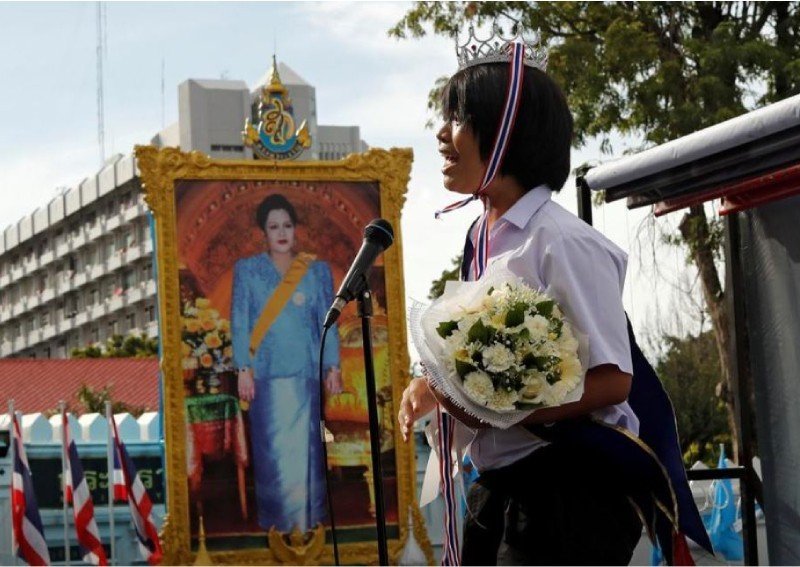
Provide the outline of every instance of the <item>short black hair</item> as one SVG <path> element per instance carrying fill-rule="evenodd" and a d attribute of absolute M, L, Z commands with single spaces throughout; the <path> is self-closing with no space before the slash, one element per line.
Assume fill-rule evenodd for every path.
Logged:
<path fill-rule="evenodd" d="M 552 78 L 538 69 L 525 67 L 521 98 L 515 124 L 500 173 L 513 176 L 526 191 L 545 183 L 554 191 L 561 190 L 570 172 L 570 152 L 573 135 L 573 119 L 562 91 Z M 489 160 L 505 104 L 509 78 L 509 65 L 504 63 L 491 63 L 468 67 L 459 71 L 450 78 L 442 92 L 442 115 L 445 121 L 456 120 L 471 127 L 477 138 L 482 159 Z"/>
<path fill-rule="evenodd" d="M 274 194 L 265 198 L 259 205 L 256 212 L 256 222 L 259 228 L 264 230 L 266 221 L 270 212 L 274 210 L 285 210 L 290 217 L 293 224 L 297 225 L 297 214 L 295 208 L 286 197 L 280 194 Z"/>

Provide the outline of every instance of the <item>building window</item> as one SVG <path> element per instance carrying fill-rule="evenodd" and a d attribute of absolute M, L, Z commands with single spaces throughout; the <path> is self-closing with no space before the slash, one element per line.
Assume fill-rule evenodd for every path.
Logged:
<path fill-rule="evenodd" d="M 111 336 L 120 334 L 119 333 L 119 325 L 118 320 L 114 319 L 108 322 L 108 334 Z"/>
<path fill-rule="evenodd" d="M 135 285 L 135 274 L 133 270 L 125 270 L 122 275 L 122 290 L 126 291 Z"/>
<path fill-rule="evenodd" d="M 90 335 L 90 339 L 92 343 L 96 343 L 99 342 L 99 328 L 95 326 L 91 330 Z"/>
<path fill-rule="evenodd" d="M 156 320 L 155 311 L 155 307 L 154 305 L 150 305 L 145 308 L 145 311 L 148 323 L 152 323 Z"/>
<path fill-rule="evenodd" d="M 126 331 L 129 331 L 135 328 L 136 328 L 136 314 L 134 313 L 130 313 L 126 315 Z"/>
<path fill-rule="evenodd" d="M 238 152 L 240 153 L 244 151 L 244 146 L 240 145 L 211 144 L 211 151 L 224 152 Z"/>

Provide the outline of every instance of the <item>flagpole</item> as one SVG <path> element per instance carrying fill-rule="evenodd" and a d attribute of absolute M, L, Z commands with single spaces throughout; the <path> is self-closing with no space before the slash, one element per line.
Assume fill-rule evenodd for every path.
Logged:
<path fill-rule="evenodd" d="M 114 506 L 114 480 L 113 439 L 113 417 L 111 403 L 108 399 L 105 403 L 105 411 L 108 424 L 107 447 L 107 468 L 108 502 L 109 527 L 110 537 L 110 550 L 109 565 L 115 565 L 116 558 L 115 549 L 115 529 Z"/>
<path fill-rule="evenodd" d="M 11 469 L 11 492 L 12 496 L 11 501 L 12 511 L 13 509 L 14 475 L 15 475 L 16 455 L 16 447 L 15 422 L 16 418 L 14 406 L 14 400 L 11 398 L 8 402 L 9 414 L 10 447 Z M 14 530 L 14 524 L 13 519 L 10 523 L 11 529 L 11 549 L 13 557 L 14 566 L 18 565 L 17 553 L 15 549 L 15 544 L 16 540 Z M 12 519 L 13 517 L 13 510 L 12 512 Z"/>
<path fill-rule="evenodd" d="M 66 461 L 67 455 L 66 456 L 67 447 L 66 443 L 67 437 L 67 426 L 66 406 L 64 401 L 60 400 L 58 405 L 62 420 L 61 442 L 62 488 L 62 512 L 63 524 L 64 560 L 66 565 L 70 564 L 69 542 L 68 529 L 68 515 Z"/>

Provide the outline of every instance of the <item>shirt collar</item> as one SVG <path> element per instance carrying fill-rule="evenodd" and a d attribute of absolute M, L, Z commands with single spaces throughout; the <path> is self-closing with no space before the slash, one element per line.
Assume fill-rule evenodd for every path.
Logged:
<path fill-rule="evenodd" d="M 533 216 L 551 197 L 552 191 L 547 185 L 540 185 L 530 190 L 526 193 L 510 208 L 505 213 L 501 218 L 520 229 L 525 227 Z"/>

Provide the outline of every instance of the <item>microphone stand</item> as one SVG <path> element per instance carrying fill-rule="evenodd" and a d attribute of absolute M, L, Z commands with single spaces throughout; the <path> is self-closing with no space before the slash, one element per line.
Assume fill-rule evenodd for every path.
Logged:
<path fill-rule="evenodd" d="M 385 518 L 385 513 L 383 491 L 383 479 L 380 450 L 380 431 L 377 407 L 377 397 L 373 357 L 371 325 L 370 321 L 373 315 L 372 295 L 365 277 L 362 277 L 357 295 L 358 307 L 358 315 L 362 321 L 362 335 L 370 432 L 370 439 L 373 485 L 374 491 L 379 565 L 389 566 Z"/>

